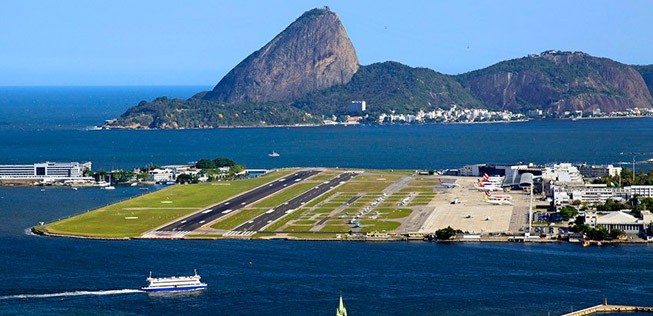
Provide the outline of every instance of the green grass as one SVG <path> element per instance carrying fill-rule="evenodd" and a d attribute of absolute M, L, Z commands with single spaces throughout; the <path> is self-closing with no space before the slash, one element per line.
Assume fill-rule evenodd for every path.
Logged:
<path fill-rule="evenodd" d="M 409 216 L 413 211 L 410 209 L 398 209 L 386 210 L 378 209 L 379 213 L 381 214 L 377 217 L 380 219 L 394 219 L 403 218 Z"/>
<path fill-rule="evenodd" d="M 425 192 L 431 193 L 433 192 L 433 188 L 427 187 L 406 187 L 402 189 L 401 188 L 400 192 L 405 193 L 416 192 L 414 193 Z"/>
<path fill-rule="evenodd" d="M 331 208 L 319 208 L 311 210 L 312 213 L 329 213 L 333 211 L 335 209 Z"/>
<path fill-rule="evenodd" d="M 431 181 L 413 181 L 408 183 L 409 186 L 418 186 L 416 187 L 424 186 L 431 187 L 435 186 L 440 183 L 439 182 Z"/>
<path fill-rule="evenodd" d="M 289 225 L 284 228 L 283 227 L 283 232 L 308 232 L 311 228 L 313 226 L 297 225 Z"/>
<path fill-rule="evenodd" d="M 336 203 L 329 202 L 319 205 L 321 206 L 319 207 L 326 208 L 334 209 L 343 205 L 343 203 Z"/>
<path fill-rule="evenodd" d="M 317 185 L 313 183 L 299 183 L 291 186 L 274 195 L 264 199 L 258 202 L 253 205 L 255 207 L 267 207 L 272 208 L 282 204 L 287 201 L 311 189 Z"/>
<path fill-rule="evenodd" d="M 223 235 L 219 234 L 189 234 L 185 236 L 184 235 L 184 239 L 221 239 Z"/>
<path fill-rule="evenodd" d="M 339 225 L 328 225 L 319 230 L 322 232 L 328 232 L 341 233 L 345 233 L 349 231 L 350 229 L 350 227 L 349 226 Z"/>
<path fill-rule="evenodd" d="M 320 203 L 327 199 L 337 193 L 333 191 L 329 191 L 324 194 L 309 202 L 304 205 L 306 207 L 311 207 L 315 206 Z"/>
<path fill-rule="evenodd" d="M 338 175 L 338 173 L 322 173 L 310 178 L 309 180 L 320 181 L 324 182 L 332 179 Z"/>
<path fill-rule="evenodd" d="M 387 175 L 393 175 L 406 176 L 415 174 L 414 170 L 405 170 L 401 169 L 397 170 L 383 170 L 371 169 L 366 171 L 365 175 L 366 174 L 373 174 L 378 175 L 376 174 Z"/>
<path fill-rule="evenodd" d="M 380 181 L 376 182 L 367 181 L 369 182 L 350 181 L 334 189 L 335 191 L 340 192 L 378 192 L 382 191 L 389 186 L 393 182 L 384 182 Z"/>
<path fill-rule="evenodd" d="M 316 224 L 317 222 L 318 221 L 310 220 L 298 220 L 293 222 L 293 225 L 308 225 L 312 226 Z"/>
<path fill-rule="evenodd" d="M 272 223 L 266 228 L 265 229 L 266 232 L 272 232 L 277 230 L 286 224 L 290 221 L 295 219 L 299 217 L 305 212 L 306 212 L 306 209 L 302 208 L 298 209 L 293 212 L 282 217 L 276 221 Z"/>
<path fill-rule="evenodd" d="M 244 209 L 240 210 L 234 214 L 224 218 L 219 221 L 210 227 L 215 229 L 219 229 L 230 230 L 235 228 L 267 211 L 266 209 Z"/>
<path fill-rule="evenodd" d="M 293 233 L 288 235 L 290 236 L 301 239 L 323 239 L 327 240 L 336 238 L 336 234 L 315 233 Z"/>
<path fill-rule="evenodd" d="M 121 238 L 136 237 L 147 231 L 163 225 L 176 219 L 212 205 L 236 195 L 292 173 L 295 170 L 283 170 L 255 178 L 226 182 L 189 185 L 176 185 L 138 197 L 104 207 L 72 217 L 55 222 L 46 225 L 45 230 L 49 233 L 64 235 L 107 238 Z M 126 219 L 126 217 L 139 217 L 136 219 Z M 163 201 L 171 201 L 171 203 L 160 203 Z"/>
<path fill-rule="evenodd" d="M 377 175 L 370 174 L 366 174 L 364 175 L 360 175 L 354 178 L 355 180 L 360 181 L 394 181 L 398 180 L 402 177 L 401 176 L 395 175 L 389 175 L 385 174 Z M 379 180 L 382 179 L 384 180 Z"/>
<path fill-rule="evenodd" d="M 380 231 L 391 231 L 398 228 L 401 224 L 401 223 L 393 221 L 366 220 L 368 221 L 361 221 L 362 226 L 361 231 L 365 232 Z"/>

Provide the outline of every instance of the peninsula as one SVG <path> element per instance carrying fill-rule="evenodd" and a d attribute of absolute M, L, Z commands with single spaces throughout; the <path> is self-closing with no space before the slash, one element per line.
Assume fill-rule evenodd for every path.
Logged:
<path fill-rule="evenodd" d="M 539 166 L 528 164 L 506 165 L 483 165 L 466 166 L 461 169 L 440 171 L 352 170 L 325 168 L 277 169 L 255 178 L 177 185 L 64 219 L 34 227 L 34 233 L 57 236 L 116 239 L 144 238 L 149 239 L 261 239 L 278 238 L 308 240 L 430 240 L 451 241 L 534 242 L 581 241 L 587 244 L 594 242 L 646 242 L 653 233 L 653 215 L 647 210 L 653 207 L 653 186 L 638 185 L 647 178 L 643 174 L 630 180 L 629 170 L 614 167 L 562 164 Z M 607 186 L 617 177 L 624 177 L 621 187 Z M 637 206 L 629 208 L 628 203 L 637 200 Z"/>

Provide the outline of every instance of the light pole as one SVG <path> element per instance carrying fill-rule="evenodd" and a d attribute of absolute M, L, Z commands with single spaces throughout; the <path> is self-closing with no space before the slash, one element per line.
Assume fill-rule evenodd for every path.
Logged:
<path fill-rule="evenodd" d="M 641 155 L 652 155 L 653 153 L 649 152 L 621 152 L 620 155 L 632 155 L 632 170 L 633 174 L 632 177 L 632 181 L 631 185 L 634 185 L 635 183 L 636 170 L 635 167 L 636 162 L 635 157 Z"/>
<path fill-rule="evenodd" d="M 519 186 L 523 188 L 529 187 L 530 195 L 529 208 L 528 217 L 529 227 L 527 232 L 525 232 L 525 236 L 526 238 L 530 238 L 530 234 L 532 230 L 532 217 L 533 195 L 533 183 L 534 175 L 531 173 L 525 173 L 521 175 L 520 179 Z"/>

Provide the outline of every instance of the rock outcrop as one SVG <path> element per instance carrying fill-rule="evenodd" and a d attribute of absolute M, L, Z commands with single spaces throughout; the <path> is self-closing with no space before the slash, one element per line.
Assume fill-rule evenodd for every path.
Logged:
<path fill-rule="evenodd" d="M 266 45 L 246 58 L 233 69 L 210 92 L 198 94 L 196 98 L 213 101 L 233 103 L 281 101 L 293 101 L 310 92 L 348 83 L 360 65 L 354 47 L 337 15 L 326 7 L 322 9 L 314 9 L 306 12 Z"/>
<path fill-rule="evenodd" d="M 653 99 L 640 73 L 632 67 L 606 58 L 597 58 L 581 52 L 568 52 L 548 51 L 541 54 L 502 62 L 486 68 L 458 76 L 459 81 L 473 94 L 490 107 L 518 112 L 538 108 L 550 113 L 562 113 L 566 111 L 590 111 L 598 109 L 604 112 L 622 111 L 628 108 L 650 108 L 653 104 Z"/>

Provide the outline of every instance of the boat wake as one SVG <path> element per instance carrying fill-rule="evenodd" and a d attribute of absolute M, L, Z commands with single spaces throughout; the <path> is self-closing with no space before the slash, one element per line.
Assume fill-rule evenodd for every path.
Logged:
<path fill-rule="evenodd" d="M 121 289 L 117 290 L 111 290 L 89 291 L 76 291 L 55 293 L 41 294 L 21 294 L 4 296 L 0 296 L 0 300 L 15 299 L 43 298 L 69 297 L 76 296 L 104 295 L 114 295 L 136 293 L 142 293 L 142 290 L 134 289 Z"/>

